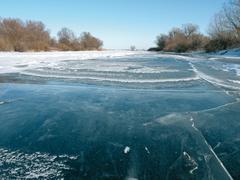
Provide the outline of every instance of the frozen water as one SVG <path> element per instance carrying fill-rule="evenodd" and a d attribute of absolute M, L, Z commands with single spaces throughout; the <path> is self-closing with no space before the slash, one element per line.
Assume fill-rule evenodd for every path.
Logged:
<path fill-rule="evenodd" d="M 55 178 L 64 178 L 63 173 L 64 171 L 69 169 L 70 167 L 65 163 L 67 162 L 72 158 L 67 155 L 63 156 L 64 155 L 54 156 L 49 154 L 37 152 L 29 154 L 18 151 L 13 151 L 6 149 L 0 148 L 0 175 L 1 179 L 24 179 Z"/>
<path fill-rule="evenodd" d="M 39 178 L 52 179 L 66 178 L 93 179 L 230 179 L 239 177 L 240 157 L 239 131 L 240 103 L 240 86 L 239 65 L 234 61 L 227 61 L 214 56 L 172 55 L 140 52 L 116 51 L 104 52 L 62 52 L 40 53 L 0 53 L 0 178 L 31 179 Z"/>

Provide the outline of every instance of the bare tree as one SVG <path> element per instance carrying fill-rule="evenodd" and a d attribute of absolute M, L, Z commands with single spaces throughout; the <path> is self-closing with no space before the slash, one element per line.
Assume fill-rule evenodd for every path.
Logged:
<path fill-rule="evenodd" d="M 48 50 L 50 45 L 50 41 L 51 41 L 50 35 L 48 30 L 46 30 L 45 26 L 42 22 L 32 21 L 28 21 L 26 24 L 25 30 L 26 32 L 24 38 L 24 40 L 28 50 L 32 50 L 39 51 Z"/>
<path fill-rule="evenodd" d="M 209 34 L 211 38 L 210 45 L 207 45 L 207 50 L 210 51 L 214 50 L 219 50 L 236 47 L 239 47 L 240 43 L 240 0 L 230 0 L 228 3 L 224 4 L 223 9 L 217 14 L 216 14 L 209 27 Z"/>
<path fill-rule="evenodd" d="M 17 51 L 25 51 L 29 50 L 36 51 L 48 50 L 50 38 L 49 32 L 45 29 L 45 25 L 41 22 L 31 21 L 24 22 L 18 19 L 13 19 L 10 18 L 6 19 L 1 19 L 0 22 L 0 42 L 1 40 L 0 50 Z"/>
<path fill-rule="evenodd" d="M 183 25 L 183 27 L 182 28 L 184 33 L 187 38 L 189 38 L 195 34 L 196 34 L 200 33 L 198 32 L 199 28 L 198 25 L 196 25 L 189 23 L 191 24 L 187 24 Z"/>
<path fill-rule="evenodd" d="M 233 0 L 232 2 L 231 0 L 229 4 L 225 4 L 223 9 L 224 13 L 224 15 L 227 21 L 226 22 L 226 26 L 228 26 L 229 30 L 235 31 L 239 37 L 240 29 L 240 8 L 239 3 L 240 1 L 238 0 Z"/>
<path fill-rule="evenodd" d="M 169 39 L 173 39 L 177 36 L 182 35 L 180 36 L 184 35 L 183 31 L 179 28 L 178 27 L 174 27 L 174 29 L 173 27 L 171 31 L 169 31 L 168 36 Z"/>
<path fill-rule="evenodd" d="M 84 50 L 100 50 L 102 48 L 103 44 L 103 42 L 99 39 L 93 36 L 88 32 L 84 32 L 84 34 L 83 32 L 80 38 L 80 42 L 83 49 Z"/>
<path fill-rule="evenodd" d="M 130 50 L 132 51 L 136 51 L 136 46 L 132 45 L 131 47 L 130 45 Z"/>
<path fill-rule="evenodd" d="M 77 41 L 77 37 L 76 36 L 72 30 L 65 27 L 61 29 L 58 33 L 58 38 L 59 48 L 63 50 L 72 50 L 73 48 L 73 43 Z"/>
<path fill-rule="evenodd" d="M 159 51 L 161 51 L 165 48 L 167 39 L 168 39 L 168 36 L 164 34 L 160 34 L 162 35 L 157 36 L 156 43 L 157 46 Z"/>
<path fill-rule="evenodd" d="M 83 50 L 99 50 L 103 47 L 103 42 L 99 39 L 86 32 L 79 37 L 76 36 L 73 31 L 67 28 L 62 28 L 58 33 L 58 41 L 50 37 L 50 34 L 43 23 L 39 21 L 28 21 L 24 22 L 19 19 L 13 19 L 9 18 L 1 19 L 0 17 L 0 50 L 3 51 L 43 51 L 51 49 L 58 50 L 72 50 L 76 51 Z"/>
<path fill-rule="evenodd" d="M 158 36 L 156 42 L 157 46 L 156 50 L 164 51 L 183 52 L 203 49 L 203 48 L 206 43 L 206 37 L 200 33 L 198 29 L 199 29 L 197 25 L 191 24 L 187 24 L 182 26 L 182 28 L 174 28 L 170 31 L 169 31 L 168 35 L 160 34 L 162 35 Z"/>
<path fill-rule="evenodd" d="M 8 18 L 10 19 L 3 19 L 1 22 L 0 29 L 0 35 L 4 40 L 5 41 L 10 43 L 11 45 L 11 46 L 10 50 L 19 51 L 24 51 L 25 49 L 23 45 L 24 31 L 24 24 L 21 20 L 17 19 L 12 19 Z"/>

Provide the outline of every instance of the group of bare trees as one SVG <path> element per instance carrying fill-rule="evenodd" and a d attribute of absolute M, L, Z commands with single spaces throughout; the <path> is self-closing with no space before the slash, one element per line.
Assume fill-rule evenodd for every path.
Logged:
<path fill-rule="evenodd" d="M 226 49 L 231 48 L 239 47 L 240 45 L 240 0 L 229 0 L 229 2 L 225 4 L 221 11 L 217 14 L 215 16 L 210 26 L 209 30 L 210 40 L 206 48 L 207 51 L 213 51 Z"/>
<path fill-rule="evenodd" d="M 85 32 L 79 37 L 76 36 L 73 31 L 67 28 L 62 28 L 58 33 L 58 40 L 56 40 L 50 36 L 50 33 L 42 22 L 36 21 L 27 21 L 25 22 L 19 19 L 14 19 L 9 18 L 5 19 L 0 19 L 0 51 L 47 51 L 52 49 L 57 50 L 62 50 L 66 51 L 71 50 L 75 51 L 84 50 L 99 50 L 103 47 L 103 42 L 89 33 Z"/>
<path fill-rule="evenodd" d="M 204 50 L 208 52 L 223 50 L 227 49 L 232 48 L 240 47 L 240 0 L 230 0 L 224 4 L 223 9 L 217 14 L 215 16 L 209 27 L 209 35 L 205 36 L 200 33 L 198 29 L 199 29 L 197 25 L 189 24 L 185 25 L 181 28 L 174 28 L 167 34 L 162 34 L 158 36 L 156 42 L 157 48 L 152 48 L 149 50 L 165 51 L 178 52 L 182 52 L 200 50 Z"/>
<path fill-rule="evenodd" d="M 83 32 L 80 37 L 77 37 L 72 30 L 71 30 L 67 28 L 62 28 L 58 33 L 58 48 L 62 50 L 72 50 L 76 51 L 85 50 L 99 50 L 102 48 L 103 44 L 103 42 L 99 39 L 93 36 L 88 32 Z"/>
<path fill-rule="evenodd" d="M 180 52 L 193 51 L 200 49 L 203 49 L 207 41 L 206 37 L 199 32 L 199 29 L 197 25 L 191 24 L 187 24 L 182 26 L 182 28 L 174 28 L 167 34 L 161 34 L 161 35 L 157 37 L 156 43 L 158 47 L 157 46 L 157 50 L 162 51 Z"/>
<path fill-rule="evenodd" d="M 42 22 L 32 21 L 30 21 L 24 22 L 18 19 L 1 19 L 0 22 L 0 50 L 11 51 L 23 51 L 32 50 L 41 51 L 48 50 L 49 47 L 50 37 L 48 30 L 47 30 Z"/>

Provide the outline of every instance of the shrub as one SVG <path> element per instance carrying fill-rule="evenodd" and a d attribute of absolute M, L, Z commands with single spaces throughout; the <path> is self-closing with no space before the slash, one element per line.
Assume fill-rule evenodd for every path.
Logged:
<path fill-rule="evenodd" d="M 179 53 L 188 51 L 199 50 L 203 48 L 207 40 L 206 41 L 207 38 L 205 36 L 198 32 L 198 27 L 197 25 L 189 24 L 185 24 L 187 25 L 183 25 L 182 28 L 174 28 L 170 31 L 169 31 L 168 35 L 161 34 L 161 35 L 157 37 L 156 43 L 157 47 L 156 50 L 160 50 L 174 52 L 179 52 Z"/>
<path fill-rule="evenodd" d="M 102 48 L 103 44 L 103 42 L 97 38 L 93 36 L 88 32 L 84 32 L 81 36 L 77 38 L 73 31 L 67 28 L 63 28 L 62 30 L 58 32 L 58 39 L 59 37 L 58 43 L 58 47 L 62 50 L 68 51 L 69 50 L 79 51 L 80 50 L 99 50 Z"/>
<path fill-rule="evenodd" d="M 0 41 L 1 39 L 0 46 L 0 50 L 4 51 L 20 51 L 20 52 L 29 50 L 38 51 L 43 50 L 47 50 L 49 46 L 50 37 L 49 33 L 45 28 L 44 24 L 42 22 L 32 21 L 24 22 L 18 19 L 14 19 L 8 18 L 10 19 L 1 19 L 0 22 Z"/>
<path fill-rule="evenodd" d="M 158 51 L 164 50 L 163 49 L 165 48 L 167 39 L 168 39 L 168 36 L 163 34 L 162 34 L 158 36 L 156 42 L 158 49 L 157 47 Z"/>
<path fill-rule="evenodd" d="M 99 39 L 93 36 L 88 32 L 84 32 L 84 34 L 83 32 L 80 38 L 80 42 L 81 46 L 83 49 L 84 50 L 101 50 L 102 46 L 103 46 L 103 42 Z"/>

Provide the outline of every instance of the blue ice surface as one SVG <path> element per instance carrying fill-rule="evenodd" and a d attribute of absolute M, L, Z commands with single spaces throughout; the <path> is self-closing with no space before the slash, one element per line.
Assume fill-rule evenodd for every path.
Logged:
<path fill-rule="evenodd" d="M 6 80 L 0 84 L 0 101 L 5 103 L 0 104 L 0 156 L 6 158 L 12 158 L 12 162 L 5 161 L 0 164 L 0 177 L 7 178 L 26 178 L 28 172 L 21 164 L 19 158 L 24 154 L 33 154 L 43 166 L 45 161 L 51 161 L 39 157 L 51 158 L 57 156 L 52 162 L 57 163 L 64 154 L 78 157 L 73 159 L 69 158 L 65 160 L 66 169 L 59 169 L 60 173 L 51 178 L 71 178 L 94 179 L 130 178 L 161 179 L 199 179 L 212 177 L 216 179 L 231 179 L 230 173 L 234 177 L 239 177 L 239 171 L 238 165 L 239 151 L 238 134 L 240 109 L 238 98 L 239 92 L 237 84 L 233 84 L 227 79 L 239 80 L 237 74 L 224 68 L 225 63 L 198 60 L 191 62 L 198 72 L 194 71 L 188 60 L 151 56 L 138 59 L 127 58 L 114 60 L 118 63 L 123 63 L 131 62 L 130 71 L 126 73 L 95 71 L 97 70 L 84 69 L 77 73 L 67 74 L 68 69 L 62 71 L 49 69 L 44 67 L 40 70 L 29 70 L 33 75 L 15 74 L 2 75 Z M 140 80 L 159 79 L 173 79 L 193 77 L 197 72 L 200 78 L 189 81 L 182 81 L 151 83 L 134 83 L 111 81 L 98 81 L 86 79 L 56 78 L 64 73 L 65 76 L 78 77 L 82 76 L 83 72 L 90 77 L 102 77 Z M 180 70 L 175 72 L 143 73 L 131 73 L 131 68 L 140 66 L 149 68 L 163 67 Z M 67 62 L 62 66 L 67 68 L 81 68 L 77 61 Z M 32 173 L 37 173 L 33 166 L 29 166 Z M 46 175 L 48 170 L 42 168 Z M 41 155 L 35 156 L 38 151 Z M 40 77 L 36 75 L 49 75 Z M 47 152 L 51 155 L 43 155 Z M 16 173 L 12 174 L 13 169 Z"/>

